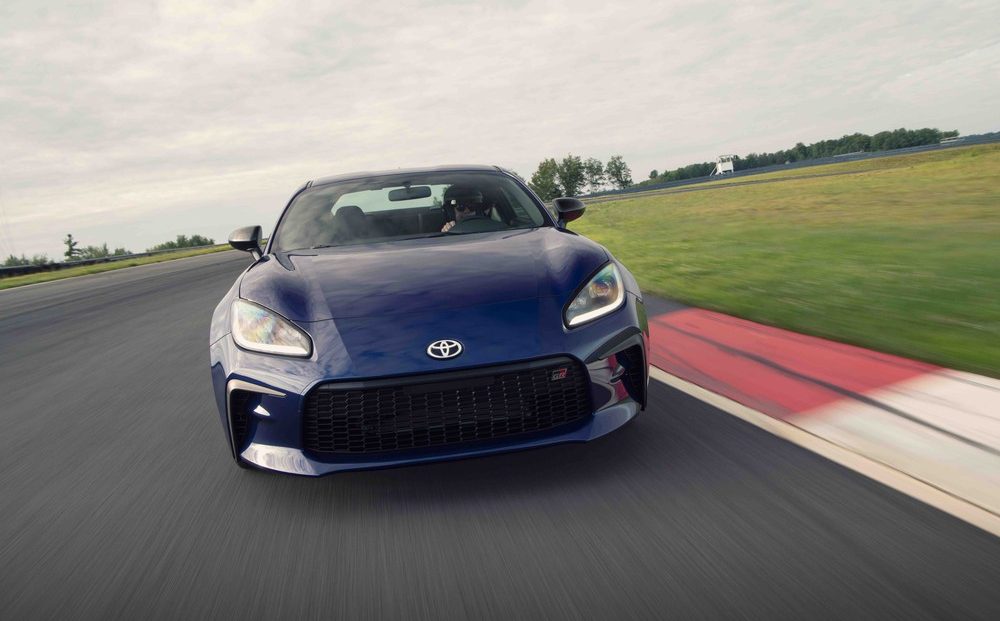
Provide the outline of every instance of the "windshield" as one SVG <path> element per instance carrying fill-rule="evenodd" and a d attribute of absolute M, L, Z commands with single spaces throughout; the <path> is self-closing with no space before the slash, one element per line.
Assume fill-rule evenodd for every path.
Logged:
<path fill-rule="evenodd" d="M 456 235 L 538 227 L 547 222 L 536 202 L 516 182 L 501 173 L 428 173 L 384 176 L 333 183 L 307 190 L 298 196 L 285 213 L 276 231 L 272 251 L 281 252 L 302 249 L 378 242 L 418 237 Z"/>

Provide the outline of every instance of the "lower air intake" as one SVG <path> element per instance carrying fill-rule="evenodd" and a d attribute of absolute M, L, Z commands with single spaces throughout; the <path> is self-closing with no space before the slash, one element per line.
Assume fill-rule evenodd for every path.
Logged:
<path fill-rule="evenodd" d="M 630 397 L 641 404 L 645 405 L 646 377 L 646 367 L 641 346 L 636 345 L 616 353 L 617 362 L 625 369 L 623 380 Z"/>
<path fill-rule="evenodd" d="M 230 395 L 230 421 L 234 445 L 237 455 L 245 448 L 249 431 L 249 422 L 248 404 L 251 396 L 251 392 L 240 390 L 233 390 Z"/>

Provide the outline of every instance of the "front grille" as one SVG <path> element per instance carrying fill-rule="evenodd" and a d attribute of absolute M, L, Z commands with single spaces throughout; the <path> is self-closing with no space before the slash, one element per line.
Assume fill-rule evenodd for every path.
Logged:
<path fill-rule="evenodd" d="M 510 437 L 515 435 L 543 431 L 581 419 L 591 413 L 588 378 L 582 365 L 567 358 L 461 372 L 439 373 L 420 377 L 347 384 L 332 383 L 319 386 L 310 392 L 305 399 L 303 418 L 304 445 L 308 450 L 326 453 L 362 454 L 441 446 Z"/>

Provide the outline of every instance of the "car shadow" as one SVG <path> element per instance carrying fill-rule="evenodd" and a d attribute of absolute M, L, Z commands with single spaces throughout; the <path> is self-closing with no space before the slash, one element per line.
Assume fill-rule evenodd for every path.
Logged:
<path fill-rule="evenodd" d="M 319 479 L 276 475 L 258 472 L 250 474 L 258 493 L 283 506 L 343 517 L 360 516 L 393 508 L 417 509 L 424 505 L 436 507 L 462 505 L 500 497 L 519 502 L 550 498 L 553 494 L 598 489 L 606 485 L 661 485 L 664 473 L 676 468 L 687 468 L 675 460 L 692 458 L 690 448 L 679 450 L 685 442 L 678 421 L 652 408 L 619 430 L 590 442 L 563 444 L 488 456 L 378 470 L 336 473 Z"/>

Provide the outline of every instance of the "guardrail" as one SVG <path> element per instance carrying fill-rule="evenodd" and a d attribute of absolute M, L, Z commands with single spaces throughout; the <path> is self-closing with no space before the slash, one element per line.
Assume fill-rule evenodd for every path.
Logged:
<path fill-rule="evenodd" d="M 16 276 L 48 271 L 54 271 L 74 267 L 91 265 L 112 262 L 176 252 L 212 248 L 220 246 L 220 243 L 211 245 L 170 249 L 149 252 L 124 255 L 115 255 L 106 257 L 37 265 L 32 265 L 5 267 L 0 267 L 0 277 Z"/>

